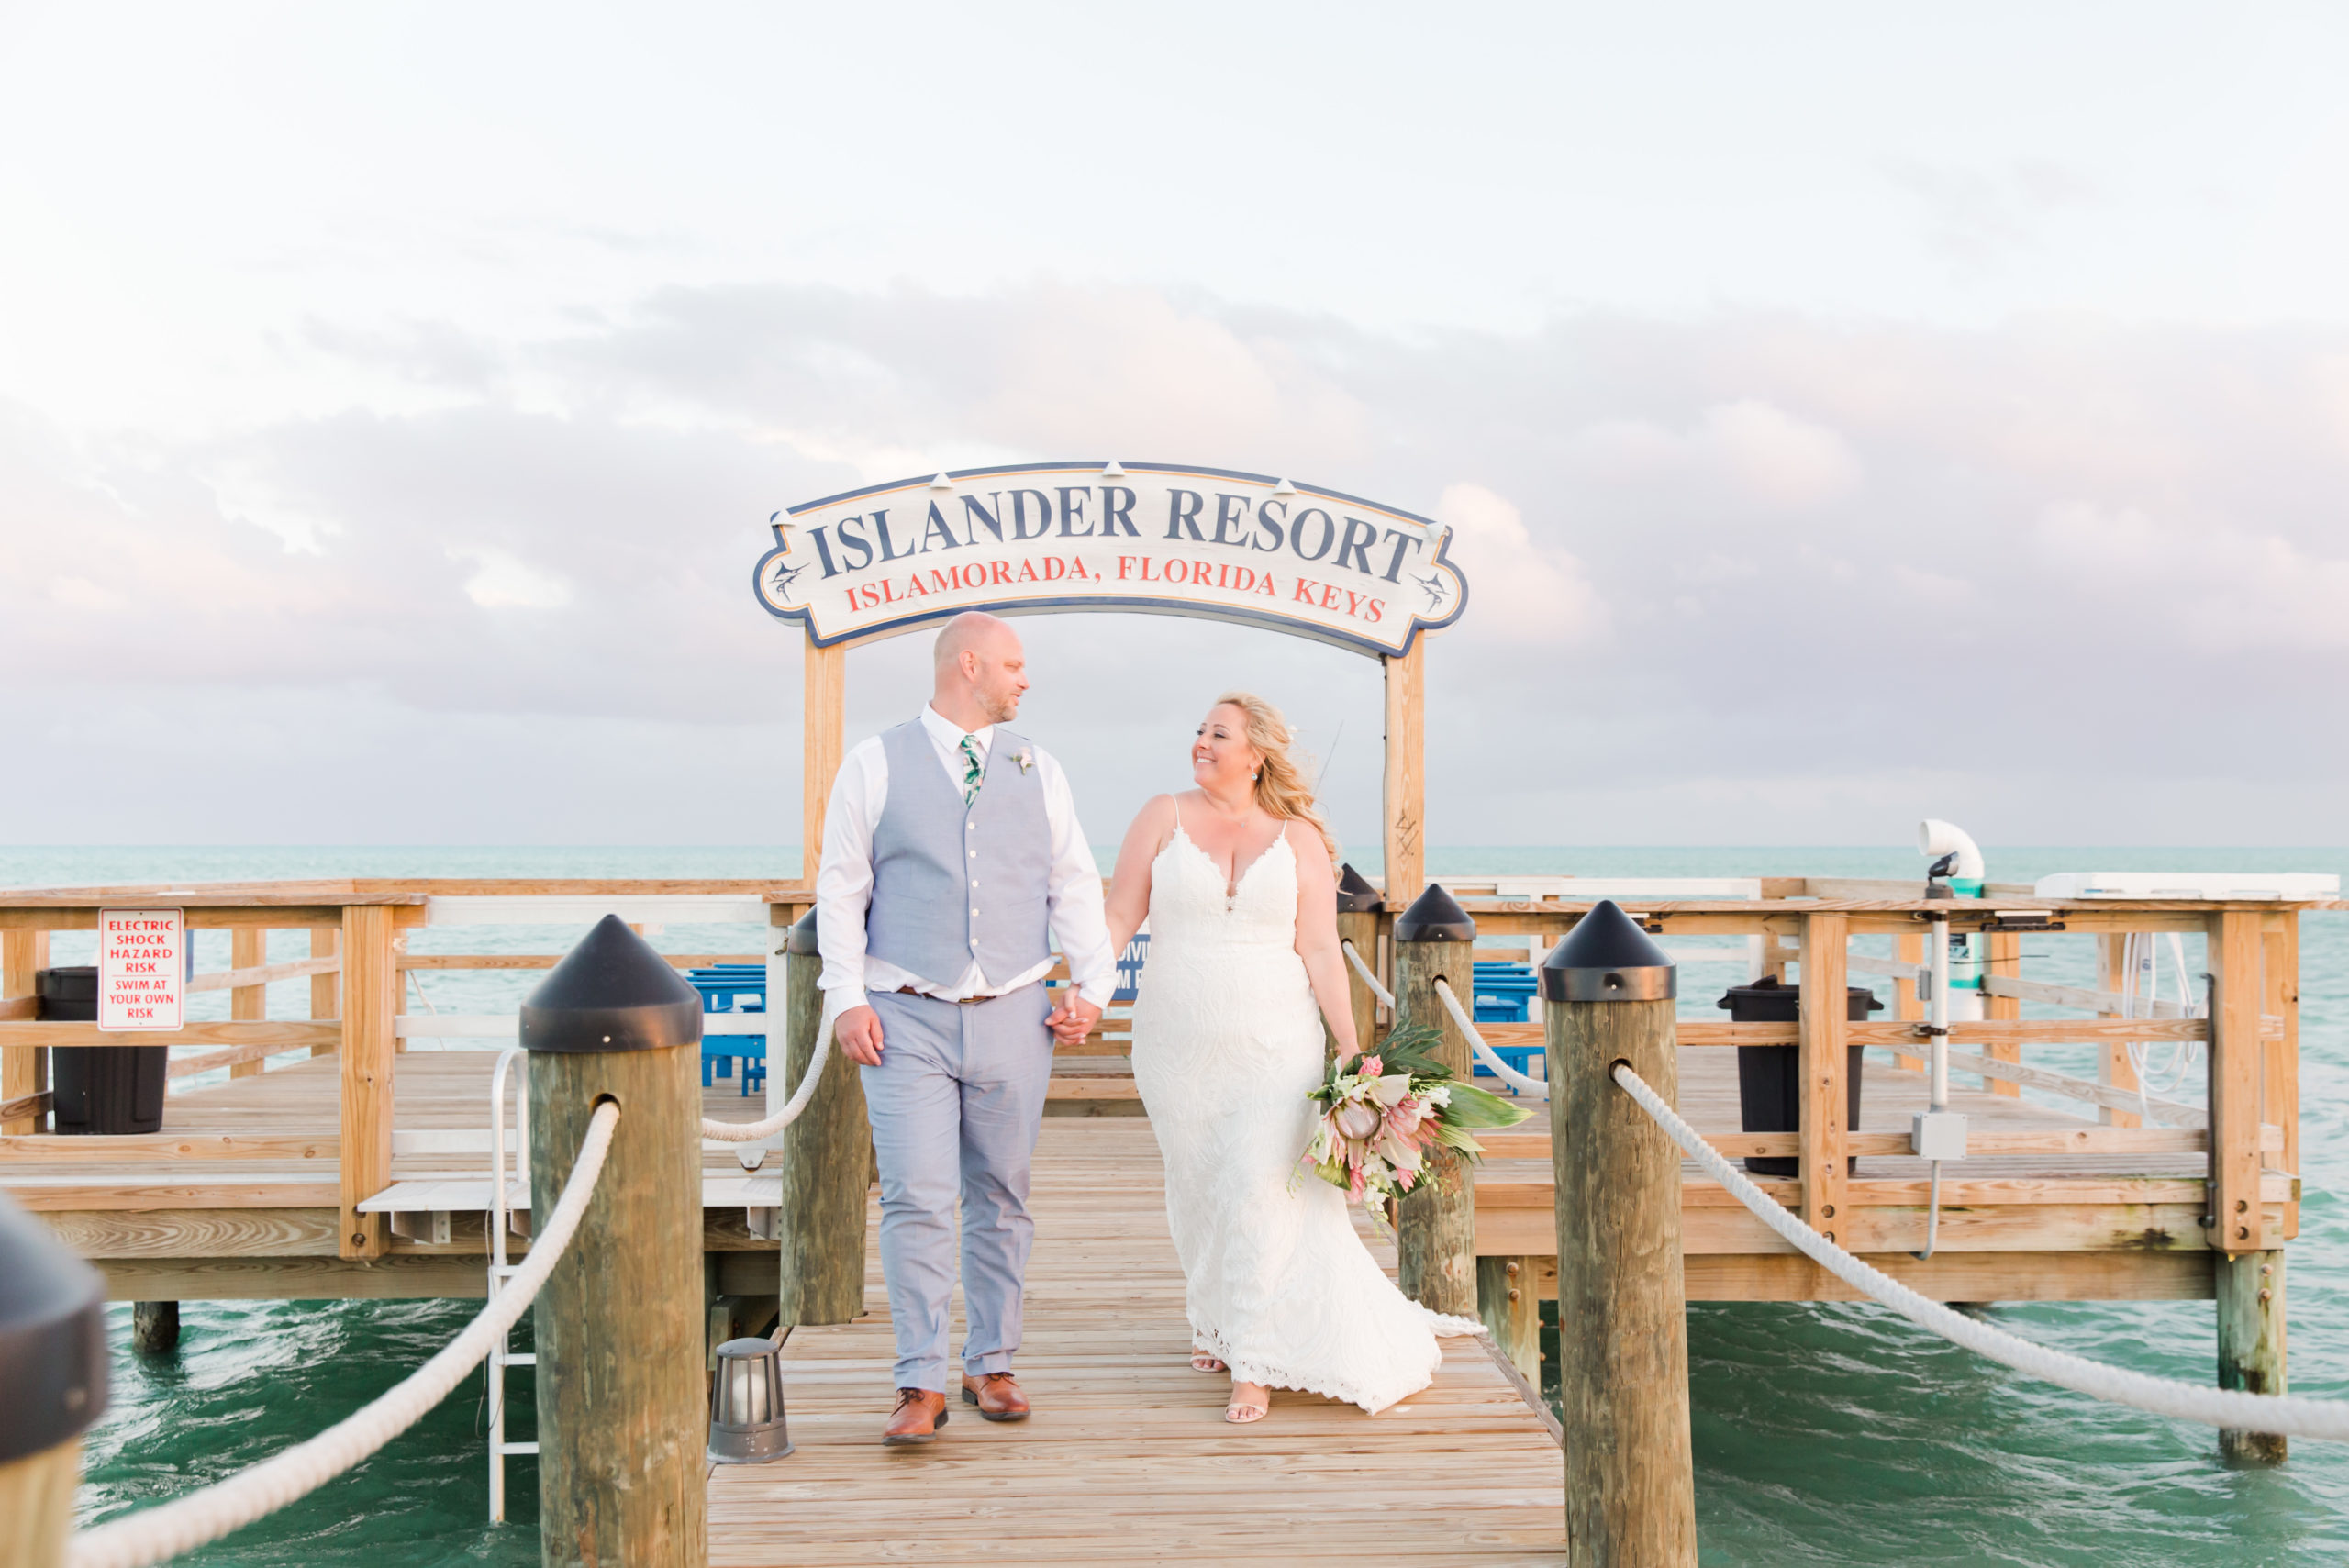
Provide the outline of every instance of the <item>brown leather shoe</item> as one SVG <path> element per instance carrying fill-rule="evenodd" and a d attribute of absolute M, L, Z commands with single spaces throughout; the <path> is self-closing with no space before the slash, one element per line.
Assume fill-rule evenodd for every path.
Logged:
<path fill-rule="evenodd" d="M 882 1440 L 885 1447 L 930 1443 L 948 1420 L 947 1400 L 944 1394 L 908 1387 L 896 1390 L 896 1403 Z"/>
<path fill-rule="evenodd" d="M 1027 1418 L 1030 1412 L 1030 1403 L 1010 1373 L 996 1373 L 976 1380 L 965 1373 L 962 1380 L 962 1398 L 966 1403 L 975 1406 L 984 1419 L 993 1422 L 1019 1421 Z"/>

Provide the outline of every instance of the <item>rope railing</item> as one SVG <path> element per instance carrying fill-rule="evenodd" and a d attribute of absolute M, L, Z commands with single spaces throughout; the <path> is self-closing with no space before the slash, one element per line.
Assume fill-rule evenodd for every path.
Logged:
<path fill-rule="evenodd" d="M 618 1103 L 607 1099 L 596 1106 L 559 1201 L 515 1277 L 460 1334 L 416 1372 L 354 1414 L 315 1437 L 192 1495 L 105 1523 L 72 1539 L 68 1568 L 144 1568 L 206 1544 L 283 1507 L 366 1460 L 430 1411 L 483 1360 L 531 1304 L 573 1236 L 601 1174 L 621 1112 Z"/>
<path fill-rule="evenodd" d="M 1549 1085 L 1545 1081 L 1529 1076 L 1513 1069 L 1482 1039 L 1468 1010 L 1464 1008 L 1445 980 L 1440 977 L 1434 981 L 1433 989 L 1439 1000 L 1469 1042 L 1475 1060 L 1517 1092 L 1530 1097 L 1548 1100 Z"/>
<path fill-rule="evenodd" d="M 1375 973 L 1364 961 L 1351 940 L 1341 941 L 1342 951 L 1352 965 L 1380 1005 L 1393 1011 L 1397 1007 L 1396 998 L 1380 982 Z"/>
<path fill-rule="evenodd" d="M 2035 1343 L 1954 1311 L 1892 1279 L 1834 1243 L 1756 1187 L 1625 1063 L 1617 1062 L 1610 1076 L 1707 1174 L 1718 1182 L 1774 1232 L 1851 1286 L 1918 1325 L 1975 1352 L 2084 1395 L 2166 1417 L 2229 1429 L 2349 1442 L 2349 1403 L 2199 1387 L 2117 1368 Z"/>
<path fill-rule="evenodd" d="M 1474 1026 L 1473 1018 L 1442 978 L 1436 979 L 1435 993 L 1468 1041 L 1475 1060 L 1518 1092 L 1546 1100 L 1550 1092 L 1544 1080 L 1532 1078 L 1512 1069 L 1483 1039 Z M 1341 950 L 1349 962 L 1380 1004 L 1391 1010 L 1397 1010 L 1397 999 L 1380 982 L 1351 941 L 1341 941 Z"/>
<path fill-rule="evenodd" d="M 725 1122 L 704 1118 L 699 1125 L 702 1138 L 733 1143 L 752 1143 L 770 1138 L 788 1128 L 805 1109 L 819 1082 L 831 1050 L 835 1014 L 828 1002 L 819 1022 L 812 1057 L 799 1084 L 781 1110 L 761 1121 L 749 1123 Z"/>

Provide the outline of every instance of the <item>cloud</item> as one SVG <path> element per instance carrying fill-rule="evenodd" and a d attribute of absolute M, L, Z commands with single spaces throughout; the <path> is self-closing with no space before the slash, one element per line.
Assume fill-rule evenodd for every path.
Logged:
<path fill-rule="evenodd" d="M 117 613 L 128 607 L 128 602 L 122 595 L 81 576 L 61 575 L 50 578 L 47 589 L 48 597 L 54 603 L 74 609 L 100 613 Z"/>
<path fill-rule="evenodd" d="M 479 545 L 451 545 L 446 550 L 451 559 L 472 562 L 477 569 L 462 584 L 466 596 L 482 608 L 559 608 L 573 601 L 572 584 L 543 568 L 526 562 L 505 551 Z"/>
<path fill-rule="evenodd" d="M 487 343 L 422 332 L 437 364 L 504 367 L 426 406 L 358 406 L 176 441 L 141 430 L 66 434 L 27 407 L 0 405 L 0 658 L 31 689 L 71 695 L 70 755 L 103 764 L 100 716 L 129 706 L 238 714 L 240 746 L 206 755 L 218 833 L 273 838 L 264 759 L 301 750 L 326 770 L 364 773 L 386 733 L 460 734 L 529 791 L 467 794 L 469 833 L 534 839 L 544 822 L 603 822 L 622 841 L 662 841 L 685 816 L 699 836 L 752 841 L 794 836 L 796 638 L 754 607 L 747 581 L 774 508 L 870 481 L 972 460 L 1121 455 L 1252 467 L 1442 517 L 1472 588 L 1467 616 L 1431 655 L 1431 841 L 1854 841 L 1930 809 L 2027 842 L 2080 819 L 1986 771 L 1920 785 L 1908 760 L 1922 693 L 1953 677 L 2009 753 L 2077 757 L 2065 785 L 2104 802 L 2110 837 L 2151 842 L 2194 829 L 2154 810 L 2266 775 L 2286 735 L 2297 777 L 2327 778 L 2349 763 L 2349 740 L 2319 724 L 2349 673 L 2348 330 L 2166 328 L 2050 317 L 1963 331 L 1731 310 L 1672 320 L 1590 314 L 1527 333 L 1384 333 L 1201 296 L 1035 283 L 970 295 L 775 286 L 664 289 L 626 310 Z M 1375 831 L 1377 669 L 1351 654 L 1222 626 L 1092 616 L 1025 622 L 1039 677 L 1036 731 L 1070 767 L 1098 837 L 1178 769 L 1183 723 L 1221 684 L 1265 688 L 1333 762 L 1328 787 L 1349 840 Z M 770 774 L 755 787 L 562 783 L 520 749 L 660 740 L 681 755 L 732 756 L 754 731 Z M 2191 722 L 2194 745 L 2082 751 L 2081 715 L 2108 710 L 2114 671 Z M 850 678 L 852 725 L 870 728 L 919 702 L 920 650 L 911 641 L 858 651 Z M 0 773 L 0 815 L 61 834 L 77 806 L 34 774 Z M 2332 830 L 2319 792 L 2270 784 L 2260 830 L 2306 843 Z M 369 806 L 366 832 L 397 840 L 445 829 L 449 803 L 393 790 Z M 313 733 L 304 717 L 335 706 L 367 718 Z"/>
<path fill-rule="evenodd" d="M 1859 486 L 1861 468 L 1844 439 L 1834 431 L 1797 417 L 1761 400 L 1748 399 L 1707 409 L 1696 444 L 1745 493 L 1775 507 L 1797 511 L 1844 497 Z"/>
<path fill-rule="evenodd" d="M 1862 465 L 1847 440 L 1834 429 L 1793 415 L 1759 398 L 1744 398 L 1705 407 L 1687 428 L 1675 430 L 1641 420 L 1605 419 L 1577 431 L 1568 442 L 1568 462 L 1580 473 L 1599 483 L 1620 486 L 1678 483 L 1758 516 L 1815 511 L 1851 495 L 1862 485 Z"/>
<path fill-rule="evenodd" d="M 2113 624 L 2130 618 L 2167 628 L 2188 647 L 2230 652 L 2310 651 L 2349 649 L 2349 557 L 2307 550 L 2286 538 L 2222 526 L 2196 528 L 2164 524 L 2142 510 L 2071 500 L 2044 509 L 2035 534 L 2039 555 L 2075 584 L 2079 599 Z"/>
<path fill-rule="evenodd" d="M 1928 245 L 1961 272 L 1980 274 L 2042 246 L 2051 223 L 2059 216 L 2098 205 L 2101 195 L 2092 181 L 2067 166 L 2044 159 L 2021 159 L 1989 171 L 1903 158 L 1886 161 L 1882 172 L 1890 183 L 1916 200 L 1923 212 Z"/>
<path fill-rule="evenodd" d="M 1508 642 L 1580 646 L 1604 639 L 1609 626 L 1607 606 L 1572 553 L 1535 543 L 1516 505 L 1479 484 L 1455 482 L 1442 492 L 1433 514 L 1455 530 L 1451 553 L 1473 583 L 1471 610 L 1476 634 Z"/>

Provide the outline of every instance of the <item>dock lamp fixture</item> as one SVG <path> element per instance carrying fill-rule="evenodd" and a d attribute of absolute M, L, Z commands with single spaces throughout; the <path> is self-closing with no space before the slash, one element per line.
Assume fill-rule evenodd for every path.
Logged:
<path fill-rule="evenodd" d="M 794 1447 L 787 1435 L 779 1345 L 763 1336 L 730 1340 L 718 1346 L 707 1452 L 711 1463 L 762 1463 L 790 1455 Z"/>

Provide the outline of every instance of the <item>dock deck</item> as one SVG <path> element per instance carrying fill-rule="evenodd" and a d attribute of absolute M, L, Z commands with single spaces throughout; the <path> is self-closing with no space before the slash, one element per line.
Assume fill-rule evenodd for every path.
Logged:
<path fill-rule="evenodd" d="M 163 1133 L 137 1139 L 9 1140 L 0 1186 L 106 1272 L 117 1299 L 480 1296 L 489 1203 L 488 1097 L 495 1051 L 408 1051 L 394 1057 L 394 1150 L 387 1184 L 361 1207 L 401 1211 L 383 1257 L 366 1262 L 337 1257 L 338 1062 L 332 1056 L 290 1062 L 264 1073 L 173 1094 Z M 1969 1116 L 1979 1153 L 1944 1177 L 1940 1257 L 1924 1266 L 1906 1255 L 1923 1244 L 1925 1162 L 1891 1151 L 1856 1153 L 1846 1183 L 1851 1242 L 1888 1272 L 1944 1300 L 2209 1297 L 2211 1253 L 2201 1239 L 2208 1136 L 2186 1129 L 2122 1131 L 2018 1097 L 1958 1087 L 1952 1105 Z M 1684 1168 L 1684 1247 L 1690 1299 L 1805 1299 L 1844 1294 L 1691 1166 Z M 1552 1170 L 1545 1118 L 1540 1106 L 1524 1128 L 1486 1137 L 1494 1151 L 1476 1176 L 1477 1253 L 1529 1262 L 1541 1296 L 1554 1296 Z M 705 1243 L 723 1294 L 772 1295 L 773 1241 L 755 1233 L 755 1210 L 776 1203 L 773 1169 L 745 1173 L 729 1146 L 704 1146 Z M 1047 1123 L 1058 1142 L 1071 1127 L 1150 1136 L 1141 1117 L 1071 1114 L 1136 1108 L 1121 1058 L 1085 1057 L 1073 1062 Z M 1742 1149 L 1734 1050 L 1691 1045 L 1681 1050 L 1681 1107 L 1726 1152 Z M 1925 1106 L 1922 1074 L 1874 1062 L 1865 1067 L 1861 1151 L 1905 1142 L 1910 1113 Z M 704 1113 L 715 1119 L 755 1120 L 763 1102 L 721 1079 L 704 1090 Z M 2274 1226 L 2297 1191 L 2291 1177 L 2268 1171 L 2261 1194 Z M 1145 1238 L 1162 1231 L 1153 1196 L 1134 1199 Z M 1800 1183 L 1762 1176 L 1760 1185 L 1796 1207 Z M 528 1182 L 509 1170 L 509 1205 L 529 1209 Z M 1144 1178 L 1122 1164 L 1103 1178 L 1122 1185 Z M 1993 1153 L 2001 1139 L 2033 1147 Z"/>
<path fill-rule="evenodd" d="M 1760 1183 L 1806 1223 L 1926 1296 L 1944 1300 L 2216 1299 L 2222 1383 L 2284 1378 L 2280 1273 L 2299 1217 L 2298 923 L 2309 901 L 2041 899 L 2016 888 L 1970 905 L 1920 898 L 1907 885 L 1771 877 L 1642 901 L 1642 924 L 1663 939 L 1742 940 L 1698 958 L 1842 1001 L 1851 973 L 1887 979 L 1890 1018 L 1854 1020 L 1842 1005 L 1799 1009 L 1797 1022 L 1727 1022 L 1693 1006 L 1677 1022 L 1678 1105 L 1724 1155 L 1796 1160 L 1804 1173 Z M 601 918 L 762 933 L 769 997 L 806 997 L 813 968 L 778 940 L 807 906 L 807 889 L 739 884 L 429 882 L 16 891 L 0 899 L 0 1187 L 102 1270 L 115 1300 L 481 1296 L 489 1249 L 489 1090 L 495 1049 L 428 1050 L 427 1040 L 513 1040 L 514 1017 L 404 1011 L 414 970 L 546 970 L 560 930 Z M 1541 1373 L 1538 1301 L 1556 1293 L 1556 1225 L 1546 1118 L 1494 1136 L 1473 1186 L 1475 1301 L 1497 1343 L 1454 1341 L 1437 1385 L 1378 1418 L 1288 1395 L 1264 1426 L 1226 1427 L 1220 1380 L 1188 1371 L 1180 1282 L 1161 1212 L 1159 1162 L 1129 1067 L 1128 1018 L 1115 1008 L 1093 1037 L 1057 1052 L 1034 1189 L 1038 1229 L 1023 1374 L 1041 1413 L 1022 1427 L 959 1420 L 930 1449 L 882 1451 L 890 1346 L 878 1280 L 855 1323 L 796 1329 L 788 1347 L 795 1459 L 712 1479 L 717 1562 L 1207 1559 L 1546 1562 L 1561 1551 L 1560 1459 L 1543 1414 L 1520 1390 Z M 95 1023 L 43 1018 L 32 992 L 53 935 L 92 930 L 103 907 L 152 907 L 169 899 L 194 930 L 226 929 L 232 966 L 188 984 L 228 992 L 232 1013 L 145 1040 L 176 1049 L 161 1133 L 59 1137 L 48 1058 L 105 1043 Z M 761 1331 L 781 1313 L 777 1170 L 742 1171 L 732 1145 L 704 1144 L 702 1197 L 708 1340 Z M 1684 1165 L 1680 1233 L 1687 1300 L 1845 1300 L 1846 1287 Z M 1926 1100 L 1917 978 L 1928 934 L 1943 925 L 1981 944 L 1980 1017 L 1953 1019 L 1943 1043 L 1969 1125 L 1966 1158 L 1942 1170 L 1936 1255 L 1917 1260 L 1934 1211 L 1908 1119 Z M 1495 888 L 1468 901 L 1477 934 L 1443 962 L 1547 951 L 1589 908 L 1571 889 Z M 2115 988 L 2135 938 L 2195 940 L 2210 1006 L 2147 1015 Z M 1741 1048 L 1783 1048 L 1802 1085 L 1796 1129 L 1743 1132 L 1736 1082 Z M 2172 1101 L 2138 1089 L 2134 1052 L 2152 1040 L 2202 1051 L 2201 1081 Z M 1394 913 L 1341 909 L 1341 935 L 1400 990 Z M 784 1061 L 812 1048 L 812 1007 L 705 1018 L 712 1035 L 785 1031 Z M 2094 959 L 2095 985 L 2025 979 L 2022 931 Z M 436 928 L 526 928 L 485 952 L 411 950 L 408 936 Z M 710 1118 L 760 1120 L 766 1105 L 721 1079 L 702 1098 Z M 1351 1009 L 1364 1039 L 1416 1004 L 1381 1004 L 1357 973 Z M 1477 1026 L 1495 1049 L 1539 1043 L 1541 1022 Z M 1469 1057 L 1464 1031 L 1426 1004 L 1457 1070 Z M 307 987 L 307 1020 L 284 1018 L 278 984 Z M 270 933 L 306 933 L 308 957 L 271 951 Z M 1844 1125 L 1851 1072 L 1864 1087 L 1860 1127 Z M 680 967 L 761 954 L 668 954 Z"/>
<path fill-rule="evenodd" d="M 1037 1412 L 1024 1424 L 986 1424 L 959 1403 L 941 1437 L 928 1448 L 883 1450 L 876 1440 L 890 1400 L 891 1333 L 876 1262 L 868 1279 L 868 1315 L 850 1326 L 796 1329 L 785 1347 L 792 1458 L 779 1464 L 718 1468 L 710 1486 L 711 1563 L 737 1568 L 980 1561 L 1066 1564 L 1186 1562 L 1556 1563 L 1564 1551 L 1559 1453 L 1549 1425 L 1482 1340 L 1451 1339 L 1434 1385 L 1374 1418 L 1314 1396 L 1277 1392 L 1265 1422 L 1235 1428 L 1221 1419 L 1229 1379 L 1191 1371 L 1180 1273 L 1165 1228 L 1158 1151 L 1146 1122 L 1134 1118 L 1054 1118 L 1044 1123 L 1031 1201 L 1037 1225 L 1019 1373 Z"/>

